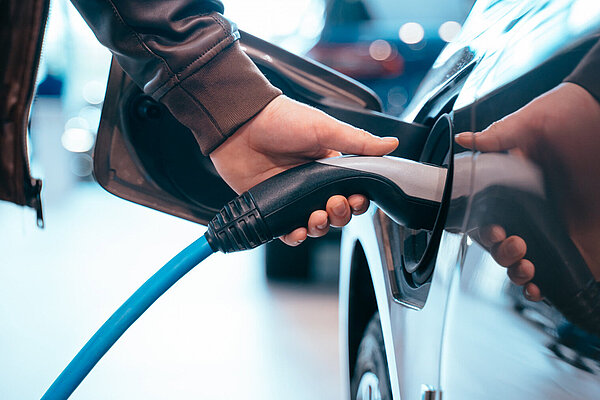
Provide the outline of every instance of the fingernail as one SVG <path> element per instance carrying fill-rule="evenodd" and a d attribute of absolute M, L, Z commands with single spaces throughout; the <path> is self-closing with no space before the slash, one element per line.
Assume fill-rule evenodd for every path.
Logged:
<path fill-rule="evenodd" d="M 323 222 L 322 224 L 318 224 L 316 227 L 321 230 L 326 228 L 327 226 L 327 221 Z"/>
<path fill-rule="evenodd" d="M 332 209 L 333 213 L 337 216 L 341 217 L 345 215 L 346 209 L 344 202 L 340 202 L 336 204 L 332 207 Z"/>
<path fill-rule="evenodd" d="M 383 141 L 387 143 L 394 143 L 394 144 L 398 142 L 398 139 L 395 137 L 383 137 L 382 140 Z"/>
<path fill-rule="evenodd" d="M 351 208 L 351 212 L 355 215 L 357 215 L 366 211 L 366 207 L 364 206 L 358 208 L 352 207 Z"/>
<path fill-rule="evenodd" d="M 531 298 L 531 294 L 528 289 L 529 288 L 525 287 L 524 292 L 524 293 L 527 298 Z"/>
<path fill-rule="evenodd" d="M 458 134 L 457 133 L 456 138 L 459 139 L 465 138 L 472 135 L 472 133 L 470 132 L 463 132 Z"/>

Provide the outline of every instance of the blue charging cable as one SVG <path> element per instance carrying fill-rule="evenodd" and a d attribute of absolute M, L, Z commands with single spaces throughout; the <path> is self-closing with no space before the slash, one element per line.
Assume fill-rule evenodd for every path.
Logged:
<path fill-rule="evenodd" d="M 188 272 L 214 252 L 207 241 L 206 236 L 202 236 L 179 253 L 151 277 L 111 316 L 92 337 L 78 353 L 53 383 L 43 396 L 41 400 L 52 400 L 67 399 L 104 355 L 122 335 L 155 301 Z"/>
<path fill-rule="evenodd" d="M 423 187 L 423 177 L 432 177 L 427 183 L 435 189 L 430 193 L 442 193 L 437 186 L 443 181 L 441 173 L 446 177 L 446 170 L 431 172 L 432 166 L 419 164 L 427 173 L 414 173 L 416 163 L 398 158 L 367 157 L 363 158 L 343 157 L 332 161 L 318 161 L 298 166 L 268 179 L 228 202 L 209 223 L 206 234 L 178 254 L 138 289 L 104 324 L 85 345 L 54 382 L 41 400 L 60 400 L 68 398 L 102 357 L 132 324 L 165 292 L 189 271 L 215 251 L 229 253 L 257 247 L 306 224 L 311 213 L 323 206 L 332 195 L 339 194 L 347 196 L 356 193 L 366 194 L 397 221 L 413 229 L 431 228 L 438 214 L 440 200 L 436 197 L 412 197 L 406 194 L 401 186 L 414 187 Z M 406 174 L 406 182 L 402 181 L 403 185 L 398 185 L 397 174 L 390 177 L 372 171 L 397 171 L 399 167 L 413 172 Z M 373 164 L 381 164 L 379 168 L 371 168 Z"/>

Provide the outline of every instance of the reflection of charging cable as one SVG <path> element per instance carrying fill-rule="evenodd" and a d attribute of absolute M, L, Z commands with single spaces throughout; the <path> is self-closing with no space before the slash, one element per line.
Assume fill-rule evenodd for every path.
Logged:
<path fill-rule="evenodd" d="M 101 327 L 79 352 L 43 396 L 42 400 L 67 399 L 96 364 L 129 327 L 166 291 L 189 271 L 215 251 L 230 252 L 254 248 L 305 224 L 311 212 L 323 207 L 328 198 L 337 194 L 348 196 L 355 193 L 367 195 L 399 223 L 415 229 L 431 229 L 435 221 L 444 188 L 446 169 L 393 157 L 340 157 L 310 163 L 286 171 L 256 186 L 227 204 L 210 223 L 206 234 L 183 250 L 143 284 Z"/>

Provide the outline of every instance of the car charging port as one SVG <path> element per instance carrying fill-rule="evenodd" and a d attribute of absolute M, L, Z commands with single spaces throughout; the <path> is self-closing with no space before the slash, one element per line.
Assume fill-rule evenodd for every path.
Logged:
<path fill-rule="evenodd" d="M 430 281 L 436 261 L 437 251 L 440 242 L 446 219 L 452 184 L 452 167 L 451 146 L 453 138 L 453 128 L 451 116 L 443 113 L 437 120 L 431 130 L 420 157 L 420 162 L 448 168 L 448 175 L 440 208 L 434 226 L 432 230 L 415 230 L 404 228 L 401 259 L 402 268 L 396 270 L 402 274 L 402 279 L 412 287 L 417 288 Z"/>

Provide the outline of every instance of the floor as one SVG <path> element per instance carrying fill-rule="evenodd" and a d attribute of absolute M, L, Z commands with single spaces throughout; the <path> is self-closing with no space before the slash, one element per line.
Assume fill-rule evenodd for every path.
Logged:
<path fill-rule="evenodd" d="M 337 322 L 337 295 L 335 286 L 268 285 L 264 276 L 261 250 L 232 255 L 214 255 L 190 273 L 144 314 L 108 353 L 73 395 L 73 399 L 275 399 L 339 398 L 339 378 Z M 112 197 L 93 182 L 54 186 L 51 175 L 46 183 L 49 195 L 45 207 L 46 230 L 35 228 L 34 212 L 0 202 L 0 380 L 0 399 L 37 399 L 97 328 L 136 288 L 174 254 L 203 233 L 203 227 Z"/>

